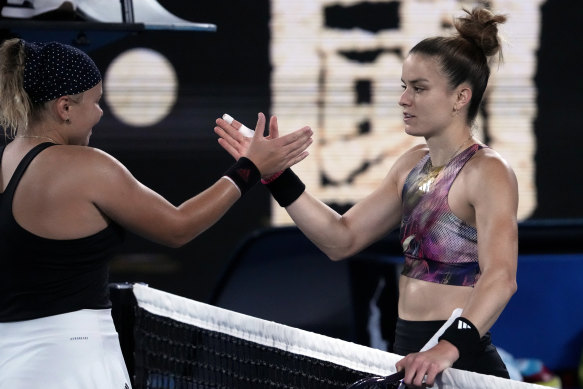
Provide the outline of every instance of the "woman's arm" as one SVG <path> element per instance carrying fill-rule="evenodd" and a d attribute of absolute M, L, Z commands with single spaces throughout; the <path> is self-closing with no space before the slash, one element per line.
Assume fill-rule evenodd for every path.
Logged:
<path fill-rule="evenodd" d="M 491 328 L 517 289 L 516 280 L 518 249 L 518 233 L 517 220 L 518 192 L 516 179 L 512 169 L 494 151 L 486 149 L 475 175 L 470 175 L 467 188 L 470 203 L 475 209 L 476 225 L 478 236 L 478 254 L 481 276 L 475 286 L 472 294 L 464 309 L 463 315 L 475 325 L 482 337 Z"/>
<path fill-rule="evenodd" d="M 401 215 L 401 206 L 400 189 L 403 185 L 406 175 L 425 152 L 421 151 L 421 147 L 417 146 L 407 152 L 398 159 L 380 185 L 376 190 L 355 205 L 342 216 L 306 191 L 285 208 L 295 223 L 310 240 L 321 250 L 332 259 L 336 260 L 350 256 L 360 251 L 380 238 L 399 224 Z M 236 120 L 230 124 L 221 119 L 217 119 L 215 131 L 219 137 L 219 144 L 236 159 L 248 149 L 249 140 L 237 130 L 242 124 Z M 270 121 L 270 138 L 278 138 L 278 126 L 276 117 L 272 117 Z"/>
<path fill-rule="evenodd" d="M 396 174 L 395 170 L 391 170 L 376 190 L 353 206 L 342 216 L 306 191 L 299 198 L 285 209 L 298 227 L 312 242 L 331 259 L 338 260 L 354 255 L 385 235 L 399 224 L 401 213 L 401 207 Z"/>
<path fill-rule="evenodd" d="M 88 158 L 93 159 L 85 165 L 92 166 L 90 176 L 85 182 L 92 188 L 89 192 L 91 200 L 99 210 L 109 218 L 130 230 L 146 238 L 168 246 L 177 247 L 188 242 L 217 222 L 238 199 L 241 195 L 240 189 L 227 179 L 221 178 L 207 189 L 176 207 L 158 194 L 137 181 L 121 163 L 105 153 L 94 150 Z M 249 149 L 243 155 L 253 162 L 261 174 L 270 174 L 288 167 L 300 161 L 307 156 L 306 148 L 311 144 L 312 130 L 306 127 L 277 139 L 268 139 L 263 137 L 264 116 L 260 113 L 255 136 L 251 139 Z M 181 175 L 180 179 L 196 179 L 196 168 L 191 177 Z"/>

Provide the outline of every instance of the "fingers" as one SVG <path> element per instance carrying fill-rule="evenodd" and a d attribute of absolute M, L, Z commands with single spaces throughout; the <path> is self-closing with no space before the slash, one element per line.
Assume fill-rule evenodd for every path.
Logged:
<path fill-rule="evenodd" d="M 254 131 L 247 127 L 245 125 L 238 121 L 228 114 L 225 113 L 222 117 L 223 120 L 227 123 L 231 125 L 235 128 L 243 135 L 246 137 L 253 137 L 254 133 Z"/>
<path fill-rule="evenodd" d="M 245 150 L 247 146 L 245 142 L 249 142 L 235 130 L 235 136 L 232 136 L 233 132 L 227 129 L 218 126 L 214 128 L 214 132 L 219 136 L 218 143 L 230 154 L 236 159 L 243 155 Z"/>
<path fill-rule="evenodd" d="M 415 387 L 432 387 L 434 384 L 436 376 L 443 370 L 439 368 L 438 364 L 424 357 L 419 353 L 414 353 L 408 355 L 396 363 L 397 371 L 405 370 L 404 383 L 408 385 L 412 385 Z"/>
<path fill-rule="evenodd" d="M 416 386 L 420 387 L 424 384 L 426 376 L 427 367 L 425 364 L 421 364 L 413 373 L 414 375 L 411 379 L 412 384 Z"/>
<path fill-rule="evenodd" d="M 216 122 L 225 132 L 236 140 L 240 142 L 242 138 L 241 139 L 240 132 L 245 136 L 250 137 L 257 135 L 257 137 L 262 137 L 264 132 L 265 124 L 265 117 L 263 113 L 259 111 L 258 116 L 258 120 L 254 131 L 248 128 L 243 124 L 227 114 L 224 114 L 222 119 L 217 119 Z M 310 127 L 306 126 L 282 137 L 278 142 L 278 146 L 283 146 L 288 144 L 297 142 L 312 136 L 313 132 Z M 278 122 L 276 116 L 270 117 L 268 140 L 279 139 Z M 246 134 L 245 130 L 246 130 L 255 134 Z"/>
<path fill-rule="evenodd" d="M 218 143 L 236 160 L 238 160 L 241 156 L 237 149 L 233 147 L 227 142 L 224 139 L 220 138 L 219 140 L 218 138 Z"/>
<path fill-rule="evenodd" d="M 293 161 L 292 165 L 295 164 L 304 159 L 309 155 L 308 148 L 311 144 L 313 142 L 311 138 L 300 143 L 300 142 L 288 145 L 282 148 L 282 156 L 284 160 Z"/>
<path fill-rule="evenodd" d="M 309 155 L 309 152 L 305 151 L 302 152 L 302 153 L 291 159 L 286 168 L 289 167 L 290 167 L 298 163 L 304 159 Z"/>
<path fill-rule="evenodd" d="M 258 116 L 258 120 L 255 128 L 255 132 L 254 137 L 258 138 L 263 137 L 264 130 L 265 126 L 265 117 L 263 113 L 259 111 Z"/>
<path fill-rule="evenodd" d="M 311 129 L 307 126 L 295 131 L 280 138 L 272 139 L 270 140 L 276 148 L 280 149 L 286 159 L 293 160 L 301 155 L 300 160 L 305 158 L 308 154 L 305 150 L 313 143 L 312 135 L 313 133 Z M 298 161 L 294 163 L 300 162 Z"/>
<path fill-rule="evenodd" d="M 433 386 L 437 375 L 439 373 L 439 369 L 434 365 L 431 365 L 428 370 L 426 374 L 425 384 L 429 387 Z"/>
<path fill-rule="evenodd" d="M 275 141 L 281 140 L 282 144 L 278 145 L 286 152 L 286 155 L 289 155 L 303 152 L 305 150 L 313 143 L 312 131 L 309 127 L 305 127 L 293 133 L 289 134 L 284 137 L 276 139 Z"/>
<path fill-rule="evenodd" d="M 410 354 L 397 362 L 396 367 L 398 371 L 405 370 L 405 374 L 403 380 L 404 384 L 411 385 L 420 386 L 422 383 L 424 377 L 424 373 L 418 370 L 420 366 L 416 362 L 415 358 L 415 354 Z"/>
<path fill-rule="evenodd" d="M 226 142 L 230 143 L 233 147 L 237 147 L 237 146 L 240 142 L 243 139 L 239 139 L 242 137 L 233 136 L 233 132 L 228 129 L 219 126 L 214 128 L 214 132 L 222 139 Z"/>
<path fill-rule="evenodd" d="M 404 370 L 404 362 L 405 358 L 404 358 L 400 360 L 395 364 L 396 369 L 398 372 Z"/>
<path fill-rule="evenodd" d="M 309 138 L 313 135 L 313 131 L 308 125 L 302 128 L 294 131 L 281 137 L 273 140 L 278 143 L 282 146 L 287 145 L 298 142 L 301 142 Z"/>
<path fill-rule="evenodd" d="M 224 138 L 230 137 L 237 141 L 241 141 L 245 138 L 238 129 L 242 124 L 234 120 L 233 120 L 231 124 L 227 121 L 221 118 L 215 120 L 216 125 L 225 133 L 223 134 L 228 136 L 221 136 Z M 215 127 L 215 132 L 219 135 L 217 131 L 217 127 Z"/>
<path fill-rule="evenodd" d="M 263 174 L 272 170 L 276 172 L 296 164 L 308 156 L 307 148 L 311 145 L 313 131 L 307 126 L 279 138 L 277 116 L 270 117 L 268 137 L 263 137 L 266 120 L 264 114 L 259 112 L 253 138 L 243 136 L 240 132 L 242 124 L 226 114 L 222 119 L 217 119 L 214 131 L 219 137 L 218 143 L 230 154 L 237 159 L 242 156 L 246 156 L 252 160 Z"/>
<path fill-rule="evenodd" d="M 242 123 L 241 123 L 236 120 L 231 116 L 230 115 L 225 113 L 224 115 L 223 113 L 222 119 L 228 123 L 229 124 L 238 129 L 240 129 L 242 125 Z"/>
<path fill-rule="evenodd" d="M 277 118 L 276 116 L 272 116 L 270 119 L 269 130 L 269 138 L 271 139 L 275 139 L 279 137 L 278 126 Z"/>

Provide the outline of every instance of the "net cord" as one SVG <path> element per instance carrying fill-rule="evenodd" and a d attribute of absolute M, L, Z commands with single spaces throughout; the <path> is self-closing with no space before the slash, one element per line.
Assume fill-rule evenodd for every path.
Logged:
<path fill-rule="evenodd" d="M 143 284 L 133 284 L 133 291 L 139 307 L 153 314 L 163 316 L 210 331 L 214 331 L 285 351 L 330 362 L 373 375 L 386 376 L 396 372 L 395 365 L 402 357 L 398 355 L 346 341 L 303 330 L 210 305 L 155 289 Z M 493 388 L 504 389 L 544 389 L 544 386 L 527 383 L 450 368 L 436 378 L 435 389 L 489 389 Z"/>

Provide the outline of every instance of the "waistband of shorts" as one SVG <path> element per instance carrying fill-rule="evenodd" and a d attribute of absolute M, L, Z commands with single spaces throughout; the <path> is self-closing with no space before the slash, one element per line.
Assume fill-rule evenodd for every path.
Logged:
<path fill-rule="evenodd" d="M 402 341 L 411 342 L 415 344 L 415 348 L 419 349 L 445 324 L 446 320 L 415 321 L 405 320 L 398 318 L 396 325 L 395 336 Z"/>
<path fill-rule="evenodd" d="M 76 331 L 80 330 L 85 333 L 99 333 L 103 334 L 116 333 L 116 331 L 111 314 L 111 309 L 97 309 L 95 310 L 87 309 L 24 321 L 0 323 L 0 333 L 7 337 L 11 335 L 22 337 L 30 336 L 35 338 L 41 335 L 47 336 L 60 334 L 64 332 Z"/>

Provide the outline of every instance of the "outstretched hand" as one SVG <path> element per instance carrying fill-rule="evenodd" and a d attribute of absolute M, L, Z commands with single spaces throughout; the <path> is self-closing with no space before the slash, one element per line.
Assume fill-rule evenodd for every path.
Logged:
<path fill-rule="evenodd" d="M 265 119 L 264 113 L 259 113 L 253 137 L 246 137 L 239 130 L 242 124 L 235 120 L 230 124 L 222 118 L 216 120 L 217 126 L 213 129 L 219 137 L 218 142 L 236 160 L 243 156 L 251 160 L 257 167 L 263 177 L 268 177 L 296 164 L 308 156 L 307 149 L 312 142 L 312 130 L 306 126 L 279 138 L 277 117 L 271 116 L 269 126 L 269 134 L 264 137 Z"/>

